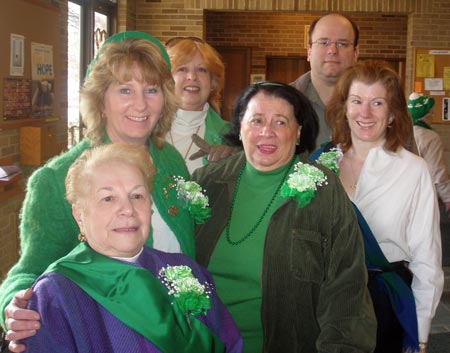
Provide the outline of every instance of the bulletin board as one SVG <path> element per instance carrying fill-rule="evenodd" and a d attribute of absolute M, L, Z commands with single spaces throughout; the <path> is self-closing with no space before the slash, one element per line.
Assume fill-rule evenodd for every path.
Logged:
<path fill-rule="evenodd" d="M 435 101 L 433 120 L 432 123 L 437 124 L 450 124 L 450 48 L 415 48 L 413 79 L 413 91 L 429 96 L 433 97 Z"/>
<path fill-rule="evenodd" d="M 37 125 L 58 119 L 60 115 L 61 92 L 58 87 L 60 80 L 61 64 L 60 31 L 60 11 L 53 1 L 45 0 L 1 0 L 2 9 L 0 13 L 0 50 L 2 54 L 0 60 L 0 129 L 13 128 L 29 125 Z M 32 50 L 37 46 L 47 48 L 52 62 L 52 104 L 51 115 L 36 116 L 32 110 L 33 77 L 35 69 L 31 67 L 37 60 L 32 58 Z M 19 37 L 19 50 L 17 47 L 14 38 Z"/>

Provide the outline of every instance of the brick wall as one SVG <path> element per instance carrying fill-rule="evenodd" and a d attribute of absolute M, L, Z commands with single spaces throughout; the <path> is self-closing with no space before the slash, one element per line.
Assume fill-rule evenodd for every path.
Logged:
<path fill-rule="evenodd" d="M 322 13 L 293 13 L 251 12 L 205 11 L 205 39 L 214 46 L 243 46 L 252 48 L 252 73 L 266 73 L 266 56 L 307 56 L 307 50 L 304 45 L 305 27 L 311 23 L 315 18 L 319 17 Z M 361 57 L 370 58 L 368 57 L 406 59 L 407 24 L 408 20 L 407 15 L 392 15 L 357 13 L 349 14 L 360 28 L 360 37 L 359 44 Z"/>
<path fill-rule="evenodd" d="M 17 259 L 18 249 L 18 213 L 22 200 L 22 195 L 19 195 L 7 200 L 0 201 L 0 279 L 4 276 L 11 265 L 14 264 Z M 13 163 L 17 163 L 19 156 L 19 149 L 18 142 L 19 138 L 17 129 L 9 130 L 0 131 L 0 154 L 1 158 L 10 157 Z"/>
<path fill-rule="evenodd" d="M 134 0 L 122 0 L 118 2 L 118 12 L 120 15 L 118 19 L 118 32 L 129 30 L 135 30 L 136 24 L 136 5 Z"/>
<path fill-rule="evenodd" d="M 372 1 L 360 0 L 257 0 L 230 1 L 226 0 L 164 0 L 158 1 L 136 0 L 134 11 L 136 21 L 134 29 L 150 33 L 164 42 L 172 36 L 197 36 L 224 45 L 229 41 L 236 45 L 257 45 L 252 62 L 253 73 L 264 73 L 266 52 L 272 52 L 276 55 L 301 55 L 306 53 L 303 44 L 303 26 L 310 23 L 305 19 L 311 19 L 313 14 L 328 12 L 341 12 L 350 14 L 360 26 L 361 32 L 360 48 L 362 57 L 406 57 L 405 94 L 412 90 L 412 76 L 414 48 L 425 47 L 450 48 L 450 2 L 446 0 L 376 0 Z M 450 124 L 435 124 L 434 128 L 441 136 L 446 147 L 446 155 L 450 165 Z M 272 18 L 279 16 L 289 23 L 283 31 L 272 26 L 277 20 Z M 259 26 L 256 33 L 238 36 L 239 31 L 245 32 L 251 24 Z M 226 20 L 227 27 L 218 28 L 217 23 Z M 129 15 L 119 12 L 119 19 Z M 269 42 L 267 38 L 276 38 L 275 43 Z M 132 0 L 118 0 L 119 4 Z M 215 30 L 210 30 L 209 26 L 215 26 Z M 233 19 L 242 19 L 239 23 Z M 277 16 L 269 16 L 275 12 Z M 378 34 L 373 29 L 377 27 Z M 264 46 L 258 45 L 264 41 Z"/>
<path fill-rule="evenodd" d="M 19 247 L 18 242 L 18 216 L 22 202 L 22 195 L 19 195 L 12 198 L 7 201 L 0 202 L 0 259 L 1 257 L 0 266 L 0 280 L 4 276 L 10 267 L 17 261 Z"/>

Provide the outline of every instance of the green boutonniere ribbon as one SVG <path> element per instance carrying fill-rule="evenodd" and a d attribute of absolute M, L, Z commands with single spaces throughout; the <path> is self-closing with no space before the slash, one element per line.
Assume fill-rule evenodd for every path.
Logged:
<path fill-rule="evenodd" d="M 159 270 L 159 276 L 169 291 L 169 295 L 173 296 L 175 302 L 184 314 L 190 327 L 190 316 L 196 316 L 200 314 L 206 315 L 207 311 L 211 308 L 210 293 L 209 283 L 201 284 L 195 276 L 193 275 L 190 267 L 183 265 L 178 266 L 168 266 Z"/>
<path fill-rule="evenodd" d="M 181 177 L 175 177 L 176 186 L 177 194 L 178 198 L 183 200 L 186 202 L 186 206 L 191 215 L 194 219 L 195 223 L 199 224 L 203 224 L 211 215 L 211 209 L 209 208 L 208 197 L 204 194 L 202 189 L 198 183 L 191 181 L 185 181 L 185 179 Z"/>
<path fill-rule="evenodd" d="M 318 163 L 332 171 L 336 174 L 339 175 L 339 163 L 343 157 L 343 153 L 339 147 L 335 147 L 330 149 L 330 151 L 321 153 L 317 160 L 317 164 Z"/>
<path fill-rule="evenodd" d="M 298 162 L 294 167 L 294 172 L 290 174 L 288 178 L 281 187 L 281 196 L 286 198 L 291 197 L 296 199 L 298 207 L 303 208 L 307 206 L 311 201 L 314 198 L 317 187 L 327 183 L 327 178 L 321 170 L 309 164 Z"/>

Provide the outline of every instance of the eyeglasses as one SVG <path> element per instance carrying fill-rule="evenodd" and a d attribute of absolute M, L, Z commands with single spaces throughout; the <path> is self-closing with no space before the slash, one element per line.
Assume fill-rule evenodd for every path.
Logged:
<path fill-rule="evenodd" d="M 174 37 L 165 42 L 165 47 L 168 48 L 173 47 L 175 44 L 183 40 L 190 40 L 195 42 L 204 43 L 204 42 L 201 38 L 195 37 L 191 36 L 193 37 Z"/>
<path fill-rule="evenodd" d="M 333 44 L 335 45 L 337 49 L 345 49 L 353 45 L 353 43 L 344 40 L 332 41 L 328 39 L 319 39 L 319 40 L 312 42 L 311 43 L 311 44 L 315 44 L 320 48 L 327 48 L 331 46 Z"/>

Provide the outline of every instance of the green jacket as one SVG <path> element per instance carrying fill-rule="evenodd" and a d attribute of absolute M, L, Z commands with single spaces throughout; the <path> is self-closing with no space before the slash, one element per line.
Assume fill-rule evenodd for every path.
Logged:
<path fill-rule="evenodd" d="M 27 192 L 21 212 L 20 234 L 21 248 L 21 255 L 19 260 L 11 269 L 0 287 L 0 321 L 4 326 L 4 309 L 17 291 L 31 287 L 38 276 L 42 274 L 50 263 L 67 254 L 79 243 L 78 239 L 79 229 L 72 216 L 71 207 L 65 198 L 65 190 L 64 181 L 69 167 L 82 152 L 90 147 L 89 141 L 85 139 L 66 152 L 54 158 L 45 165 L 37 170 L 30 178 L 27 185 Z M 190 177 L 181 155 L 167 142 L 161 150 L 150 146 L 149 152 L 157 169 L 154 179 L 152 197 L 159 212 L 176 236 L 184 253 L 194 258 L 194 223 L 187 210 L 179 205 L 175 189 L 169 186 L 173 181 L 173 176 Z M 175 216 L 170 215 L 168 211 L 171 205 L 177 206 L 178 212 Z M 151 234 L 146 244 L 152 246 L 152 239 Z"/>
<path fill-rule="evenodd" d="M 205 121 L 205 141 L 212 145 L 217 145 L 223 143 L 223 134 L 228 133 L 231 128 L 230 122 L 222 119 L 210 106 Z"/>
<path fill-rule="evenodd" d="M 231 125 L 229 121 L 223 120 L 215 110 L 211 107 L 209 107 L 205 121 L 205 131 L 204 140 L 209 144 L 214 146 L 215 145 L 223 144 L 224 142 L 223 135 L 227 133 L 231 130 Z M 207 165 L 208 161 L 206 157 L 202 158 L 203 165 Z"/>
<path fill-rule="evenodd" d="M 317 188 L 316 195 L 307 207 L 299 208 L 293 199 L 287 200 L 272 216 L 267 230 L 261 276 L 262 296 L 261 317 L 264 335 L 264 352 L 300 353 L 331 352 L 372 352 L 375 346 L 376 334 L 376 320 L 366 285 L 367 281 L 362 240 L 357 221 L 350 202 L 337 177 L 328 171 L 321 168 L 328 177 L 328 184 Z M 236 181 L 246 156 L 242 152 L 219 163 L 210 164 L 194 172 L 193 178 L 205 189 L 213 215 L 205 224 L 196 227 L 196 245 L 197 261 L 207 268 L 214 247 L 227 222 Z M 300 156 L 303 163 L 314 163 L 306 160 L 305 156 Z"/>

